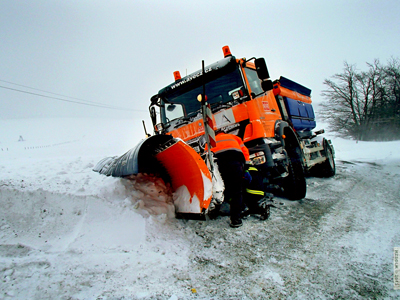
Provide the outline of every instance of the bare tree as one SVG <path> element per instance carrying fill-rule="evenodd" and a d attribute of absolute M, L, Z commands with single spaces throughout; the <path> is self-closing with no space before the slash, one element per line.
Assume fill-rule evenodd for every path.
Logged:
<path fill-rule="evenodd" d="M 358 71 L 355 66 L 345 62 L 344 65 L 343 73 L 332 76 L 332 79 L 327 79 L 323 82 L 328 88 L 323 91 L 322 95 L 327 101 L 321 105 L 322 109 L 321 116 L 331 124 L 332 130 L 343 136 L 350 137 L 360 140 L 369 140 L 373 139 L 378 140 L 395 139 L 400 137 L 399 131 L 400 127 L 399 119 L 400 113 L 400 65 L 399 60 L 394 59 L 386 66 L 382 66 L 377 59 L 371 64 L 367 62 L 368 71 Z"/>
<path fill-rule="evenodd" d="M 387 92 L 389 110 L 393 115 L 397 124 L 398 128 L 400 128 L 400 60 L 392 58 L 385 69 L 386 78 Z"/>
<path fill-rule="evenodd" d="M 325 98 L 329 99 L 328 103 L 323 103 L 322 106 L 324 109 L 321 114 L 322 117 L 329 121 L 333 130 L 345 136 L 354 136 L 354 129 L 358 128 L 360 124 L 360 118 L 358 114 L 358 90 L 356 85 L 357 79 L 357 72 L 354 65 L 350 65 L 345 61 L 344 73 L 340 74 L 335 74 L 332 80 L 328 79 L 325 79 L 324 83 L 328 88 L 321 93 Z"/>

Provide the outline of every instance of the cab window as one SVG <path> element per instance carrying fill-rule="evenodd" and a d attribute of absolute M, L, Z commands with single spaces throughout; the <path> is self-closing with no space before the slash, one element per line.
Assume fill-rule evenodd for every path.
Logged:
<path fill-rule="evenodd" d="M 245 68 L 245 72 L 250 86 L 251 92 L 254 94 L 253 97 L 258 95 L 264 93 L 264 92 L 261 86 L 261 82 L 259 78 L 258 77 L 256 70 L 248 68 Z"/>
<path fill-rule="evenodd" d="M 165 106 L 165 114 L 168 122 L 184 116 L 184 113 L 182 105 L 180 104 L 167 103 Z"/>

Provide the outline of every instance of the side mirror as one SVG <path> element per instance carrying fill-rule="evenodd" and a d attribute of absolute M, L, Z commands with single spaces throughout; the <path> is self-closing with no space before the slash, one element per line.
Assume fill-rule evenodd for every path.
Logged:
<path fill-rule="evenodd" d="M 273 84 L 271 80 L 269 79 L 261 82 L 261 86 L 264 92 L 265 92 L 269 91 L 273 89 Z"/>
<path fill-rule="evenodd" d="M 159 99 L 158 95 L 153 95 L 150 100 L 152 106 L 153 105 L 157 105 L 158 99 Z"/>
<path fill-rule="evenodd" d="M 154 106 L 153 105 L 150 109 L 150 115 L 153 126 L 155 126 L 156 122 L 157 122 L 156 113 Z"/>
<path fill-rule="evenodd" d="M 270 78 L 267 66 L 264 58 L 257 58 L 256 60 L 255 58 L 255 63 L 257 74 L 260 80 L 265 80 Z"/>

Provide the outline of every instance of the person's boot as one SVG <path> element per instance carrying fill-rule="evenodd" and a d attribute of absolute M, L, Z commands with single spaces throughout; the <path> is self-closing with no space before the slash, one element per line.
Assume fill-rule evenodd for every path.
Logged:
<path fill-rule="evenodd" d="M 268 195 L 266 195 L 266 196 L 258 201 L 258 205 L 261 213 L 260 214 L 260 219 L 262 220 L 266 220 L 269 218 L 270 214 L 270 206 L 272 199 L 272 197 Z"/>
<path fill-rule="evenodd" d="M 247 219 L 251 213 L 250 209 L 246 206 L 242 212 L 241 213 L 241 218 L 243 219 Z"/>
<path fill-rule="evenodd" d="M 260 220 L 267 220 L 269 218 L 270 214 L 270 205 L 266 205 L 263 209 L 263 210 L 260 216 Z"/>
<path fill-rule="evenodd" d="M 235 228 L 241 227 L 243 224 L 242 220 L 239 218 L 237 219 L 231 219 L 230 226 L 230 227 Z"/>

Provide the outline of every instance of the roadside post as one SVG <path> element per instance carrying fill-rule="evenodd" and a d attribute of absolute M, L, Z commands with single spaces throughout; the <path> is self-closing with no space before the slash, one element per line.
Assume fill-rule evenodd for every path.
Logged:
<path fill-rule="evenodd" d="M 214 171 L 214 165 L 213 156 L 211 150 L 212 147 L 216 147 L 216 142 L 214 128 L 213 130 L 214 125 L 212 115 L 211 106 L 207 102 L 207 97 L 205 91 L 205 71 L 204 60 L 202 60 L 202 68 L 203 88 L 203 92 L 198 97 L 198 101 L 201 102 L 201 110 L 203 118 L 205 136 L 207 147 L 207 153 L 210 164 L 211 171 L 212 175 Z"/>

